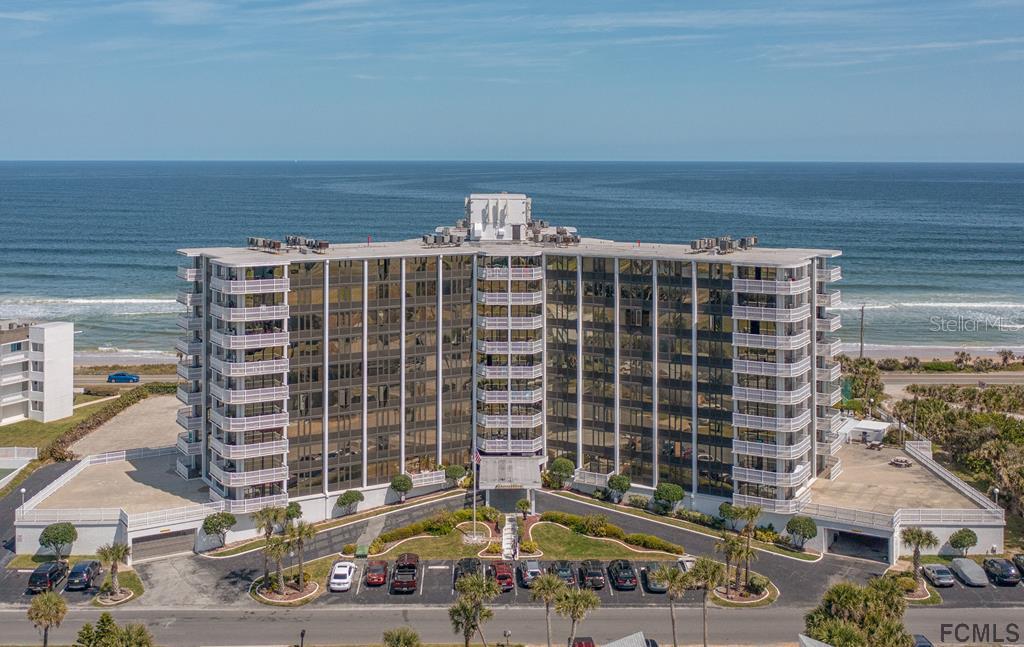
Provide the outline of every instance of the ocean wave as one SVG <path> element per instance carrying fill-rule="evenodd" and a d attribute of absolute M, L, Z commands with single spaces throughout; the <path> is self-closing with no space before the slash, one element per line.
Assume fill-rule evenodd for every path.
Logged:
<path fill-rule="evenodd" d="M 945 352 L 950 354 L 955 351 L 982 352 L 994 353 L 1000 350 L 1011 350 L 1015 352 L 1024 352 L 1024 346 L 1016 345 L 916 345 L 894 344 L 864 343 L 864 350 L 887 351 L 913 356 L 915 352 Z M 840 346 L 842 353 L 856 353 L 859 349 L 859 344 L 855 342 L 842 342 Z"/>
<path fill-rule="evenodd" d="M 1024 303 L 994 302 L 937 302 L 926 301 L 920 302 L 868 303 L 863 305 L 864 310 L 884 310 L 898 308 L 905 308 L 975 310 L 997 309 L 1024 310 Z M 857 304 L 845 303 L 839 306 L 828 308 L 833 311 L 859 311 L 863 306 Z"/>
<path fill-rule="evenodd" d="M 105 346 L 101 346 L 91 352 L 95 353 L 114 354 L 147 355 L 165 355 L 171 357 L 176 357 L 176 354 L 168 351 L 149 349 L 140 349 L 122 348 Z"/>
<path fill-rule="evenodd" d="M 7 297 L 0 300 L 0 319 L 6 318 L 36 320 L 87 319 L 102 319 L 108 317 L 139 317 L 172 315 L 184 311 L 184 307 L 174 299 L 159 297 L 133 297 L 129 298 L 107 297 Z"/>
<path fill-rule="evenodd" d="M 101 305 L 142 304 L 173 304 L 177 301 L 173 298 L 57 298 L 35 297 L 25 297 L 23 298 L 10 298 L 0 299 L 0 305 L 13 305 L 24 304 L 28 305 L 51 304 Z"/>

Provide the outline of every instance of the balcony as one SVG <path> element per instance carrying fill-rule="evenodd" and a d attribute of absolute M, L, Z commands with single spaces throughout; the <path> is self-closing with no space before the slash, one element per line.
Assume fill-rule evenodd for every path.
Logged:
<path fill-rule="evenodd" d="M 778 308 L 743 306 L 733 306 L 732 315 L 734 319 L 769 321 L 778 322 L 798 322 L 807 319 L 811 313 L 809 303 L 791 308 Z"/>
<path fill-rule="evenodd" d="M 837 307 L 841 304 L 841 293 L 838 289 L 824 293 L 818 293 L 816 296 L 816 305 L 832 308 Z"/>
<path fill-rule="evenodd" d="M 805 331 L 792 335 L 769 335 L 742 333 L 733 333 L 733 345 L 755 348 L 786 350 L 793 350 L 803 348 L 810 342 L 811 336 L 809 331 Z"/>
<path fill-rule="evenodd" d="M 740 373 L 781 377 L 796 377 L 801 376 L 809 372 L 811 367 L 811 357 L 806 357 L 793 363 L 785 363 L 763 362 L 747 360 L 733 360 L 733 372 Z"/>
<path fill-rule="evenodd" d="M 842 400 L 842 390 L 841 385 L 833 388 L 828 386 L 818 387 L 818 394 L 824 398 L 828 406 L 833 406 Z M 818 405 L 824 404 L 819 400 Z"/>
<path fill-rule="evenodd" d="M 810 463 L 803 463 L 796 466 L 792 472 L 775 472 L 734 466 L 732 472 L 733 480 L 782 487 L 798 487 L 808 481 L 811 475 Z"/>
<path fill-rule="evenodd" d="M 482 327 L 487 330 L 534 330 L 543 328 L 544 318 L 542 315 L 528 317 L 483 317 L 480 319 Z"/>
<path fill-rule="evenodd" d="M 30 358 L 28 350 L 23 350 L 6 353 L 0 356 L 0 365 L 6 365 L 20 362 L 29 361 Z"/>
<path fill-rule="evenodd" d="M 285 305 L 276 305 L 270 306 L 266 305 L 255 307 L 229 307 L 216 304 L 211 304 L 209 308 L 212 316 L 225 322 L 242 322 L 286 319 L 289 314 L 289 307 Z"/>
<path fill-rule="evenodd" d="M 224 404 L 245 404 L 261 402 L 286 400 L 289 394 L 289 387 L 285 385 L 252 389 L 231 389 L 211 382 L 209 389 L 211 395 Z"/>
<path fill-rule="evenodd" d="M 10 371 L 5 373 L 0 379 L 0 386 L 7 386 L 12 384 L 16 384 L 27 381 L 34 378 L 30 378 L 31 372 L 20 370 L 15 371 Z"/>
<path fill-rule="evenodd" d="M 801 294 L 811 289 L 811 279 L 806 277 L 801 279 L 777 281 L 771 280 L 733 279 L 732 284 L 732 291 L 761 294 L 788 295 Z"/>
<path fill-rule="evenodd" d="M 176 271 L 176 275 L 179 279 L 190 282 L 194 282 L 200 280 L 200 269 L 192 267 L 179 266 Z"/>
<path fill-rule="evenodd" d="M 223 503 L 225 511 L 235 514 L 243 514 L 255 512 L 261 509 L 269 507 L 282 507 L 288 504 L 288 495 L 283 493 L 275 495 L 245 499 L 226 499 L 220 495 L 215 490 L 210 489 L 209 493 L 211 501 Z"/>
<path fill-rule="evenodd" d="M 772 512 L 786 514 L 793 514 L 801 511 L 806 504 L 810 499 L 810 489 L 792 499 L 771 499 L 760 497 L 739 494 L 733 493 L 733 504 L 737 506 L 758 506 L 765 512 Z"/>
<path fill-rule="evenodd" d="M 530 268 L 483 268 L 478 270 L 478 277 L 487 280 L 499 280 L 503 279 L 520 280 L 541 280 L 544 276 L 544 270 L 540 267 L 534 267 Z"/>
<path fill-rule="evenodd" d="M 543 340 L 536 340 L 534 341 L 516 341 L 512 342 L 492 341 L 485 341 L 479 342 L 481 352 L 488 354 L 535 354 L 543 352 L 544 348 L 544 344 Z"/>
<path fill-rule="evenodd" d="M 289 363 L 287 359 L 280 359 L 251 362 L 230 362 L 223 359 L 210 357 L 210 367 L 224 377 L 239 377 L 283 373 L 289 371 Z"/>
<path fill-rule="evenodd" d="M 190 466 L 183 459 L 179 457 L 176 462 L 176 473 L 182 478 L 186 480 L 192 480 L 200 478 L 201 474 L 199 468 Z"/>
<path fill-rule="evenodd" d="M 477 365 L 477 373 L 480 377 L 501 379 L 506 378 L 526 379 L 542 377 L 544 370 L 544 366 L 539 364 L 531 366 L 493 366 Z"/>
<path fill-rule="evenodd" d="M 797 389 L 792 391 L 761 389 L 733 386 L 733 399 L 742 400 L 753 402 L 761 402 L 779 404 L 795 404 L 803 402 L 811 395 L 811 384 L 804 384 Z"/>
<path fill-rule="evenodd" d="M 816 441 L 816 450 L 819 455 L 833 456 L 840 450 L 846 438 L 834 432 L 828 432 L 826 441 Z"/>
<path fill-rule="evenodd" d="M 209 415 L 210 421 L 221 429 L 228 432 L 253 431 L 257 430 L 282 428 L 288 425 L 288 413 L 284 412 L 243 417 L 226 417 L 222 409 L 212 409 Z"/>
<path fill-rule="evenodd" d="M 203 400 L 203 395 L 201 391 L 192 391 L 190 386 L 183 385 L 178 385 L 176 392 L 176 396 L 179 401 L 186 405 L 192 406 L 201 404 Z"/>
<path fill-rule="evenodd" d="M 276 279 L 232 280 L 214 277 L 209 280 L 210 288 L 224 294 L 236 295 L 287 292 L 290 288 L 290 280 L 286 278 Z"/>
<path fill-rule="evenodd" d="M 506 293 L 493 293 L 477 290 L 476 297 L 478 303 L 486 305 L 538 305 L 544 302 L 544 292 Z"/>
<path fill-rule="evenodd" d="M 228 471 L 215 463 L 210 463 L 209 468 L 211 477 L 226 487 L 239 487 L 284 481 L 288 475 L 288 468 L 284 465 L 272 468 L 241 472 Z"/>
<path fill-rule="evenodd" d="M 5 406 L 17 404 L 29 401 L 29 391 L 22 391 L 14 393 L 0 396 L 0 406 Z"/>
<path fill-rule="evenodd" d="M 184 355 L 194 356 L 201 355 L 203 351 L 203 343 L 201 340 L 189 339 L 178 339 L 175 343 L 175 349 Z"/>
<path fill-rule="evenodd" d="M 176 316 L 176 323 L 178 327 L 190 332 L 201 330 L 203 321 L 201 317 L 185 314 L 180 314 Z"/>
<path fill-rule="evenodd" d="M 215 436 L 210 436 L 209 443 L 212 450 L 223 458 L 230 460 L 238 460 L 268 456 L 287 454 L 289 450 L 289 444 L 287 439 L 283 438 L 279 440 L 247 444 L 227 444 Z"/>
<path fill-rule="evenodd" d="M 827 417 L 816 417 L 815 422 L 818 431 L 835 432 L 842 424 L 841 418 L 840 418 L 837 413 Z"/>
<path fill-rule="evenodd" d="M 183 432 L 178 434 L 176 444 L 178 451 L 185 456 L 199 456 L 202 452 L 202 443 L 199 441 L 191 441 L 191 432 Z"/>
<path fill-rule="evenodd" d="M 828 268 L 818 268 L 815 272 L 816 280 L 824 282 L 833 282 L 841 280 L 841 267 L 830 267 Z"/>
<path fill-rule="evenodd" d="M 840 329 L 841 325 L 841 319 L 839 315 L 835 314 L 827 314 L 825 318 L 818 318 L 816 321 L 816 327 L 819 332 L 834 332 Z"/>
<path fill-rule="evenodd" d="M 280 346 L 286 346 L 289 342 L 289 332 L 282 332 L 247 334 L 232 334 L 213 331 L 210 335 L 210 342 L 224 349 L 234 350 L 247 349 L 256 349 Z"/>
<path fill-rule="evenodd" d="M 191 407 L 184 407 L 179 409 L 176 415 L 176 421 L 179 426 L 189 431 L 195 431 L 201 429 L 202 425 L 202 417 L 193 414 Z"/>
<path fill-rule="evenodd" d="M 523 391 L 510 391 L 506 390 L 496 391 L 478 391 L 478 401 L 490 404 L 495 403 L 534 403 L 541 402 L 544 396 L 543 389 L 538 388 L 533 390 Z"/>
<path fill-rule="evenodd" d="M 203 375 L 203 367 L 200 365 L 195 365 L 183 363 L 178 363 L 176 366 L 176 374 L 182 379 L 188 381 L 193 381 L 200 380 Z"/>
<path fill-rule="evenodd" d="M 811 411 L 805 411 L 793 418 L 759 416 L 737 413 L 732 414 L 732 426 L 780 432 L 795 432 L 803 429 L 811 422 Z"/>
<path fill-rule="evenodd" d="M 796 459 L 805 456 L 809 450 L 811 445 L 810 436 L 803 436 L 801 440 L 792 445 L 781 445 L 770 443 L 734 440 L 732 448 L 734 454 L 738 454 L 781 459 Z"/>
<path fill-rule="evenodd" d="M 543 424 L 543 414 L 538 413 L 530 415 L 486 414 L 478 414 L 477 423 L 487 428 L 495 428 L 499 429 L 511 427 L 514 428 L 532 428 L 537 427 Z"/>
<path fill-rule="evenodd" d="M 841 341 L 837 339 L 836 340 L 826 341 L 819 341 L 816 345 L 816 355 L 830 359 L 831 359 L 837 356 L 841 351 Z"/>
<path fill-rule="evenodd" d="M 816 368 L 817 379 L 822 381 L 835 382 L 841 378 L 842 372 L 842 366 L 837 362 L 826 362 L 823 364 L 819 364 Z"/>
<path fill-rule="evenodd" d="M 534 453 L 542 450 L 544 446 L 544 438 L 526 439 L 482 439 L 478 437 L 476 440 L 478 450 L 482 452 L 493 453 Z"/>
<path fill-rule="evenodd" d="M 191 288 L 185 290 L 178 290 L 176 297 L 176 301 L 181 304 L 189 308 L 202 304 L 202 294 L 194 292 Z"/>

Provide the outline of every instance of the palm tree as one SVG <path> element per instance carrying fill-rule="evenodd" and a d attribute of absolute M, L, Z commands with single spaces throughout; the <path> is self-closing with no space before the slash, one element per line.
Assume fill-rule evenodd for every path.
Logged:
<path fill-rule="evenodd" d="M 119 578 L 119 563 L 126 563 L 132 550 L 128 544 L 120 543 L 115 543 L 103 545 L 97 549 L 97 555 L 100 559 L 100 561 L 109 565 L 111 582 L 111 592 L 114 597 L 118 597 L 121 593 Z"/>
<path fill-rule="evenodd" d="M 481 623 L 492 618 L 494 613 L 487 607 L 479 608 L 472 600 L 460 595 L 455 602 L 449 609 L 449 617 L 454 632 L 463 636 L 465 647 L 469 647 L 472 636 L 478 630 Z"/>
<path fill-rule="evenodd" d="M 531 599 L 534 601 L 542 601 L 545 607 L 547 638 L 547 647 L 551 647 L 551 629 L 550 616 L 551 606 L 566 589 L 564 581 L 554 574 L 546 573 L 537 578 L 532 582 L 531 589 Z"/>
<path fill-rule="evenodd" d="M 739 564 L 738 558 L 743 545 L 742 541 L 737 535 L 730 535 L 723 532 L 721 540 L 715 544 L 714 550 L 723 555 L 725 572 L 726 590 L 727 597 L 731 597 L 731 591 L 729 583 L 730 565 L 736 562 L 737 584 L 738 588 Z"/>
<path fill-rule="evenodd" d="M 937 547 L 939 544 L 938 538 L 932 531 L 916 527 L 907 527 L 902 529 L 901 534 L 901 539 L 904 544 L 913 547 L 913 566 L 915 579 L 920 583 L 922 575 L 920 571 L 921 561 L 921 552 L 922 548 L 929 549 Z"/>
<path fill-rule="evenodd" d="M 485 605 L 499 596 L 501 592 L 496 580 L 477 573 L 461 577 L 456 584 L 457 592 L 477 609 L 478 620 L 476 624 L 481 643 L 486 647 L 487 645 L 482 629 L 483 622 L 494 614 Z"/>
<path fill-rule="evenodd" d="M 969 352 L 963 351 L 957 351 L 954 355 L 954 362 L 957 368 L 962 369 L 971 362 L 971 356 Z"/>
<path fill-rule="evenodd" d="M 742 541 L 737 543 L 736 550 L 733 558 L 736 564 L 735 583 L 736 590 L 739 591 L 741 582 L 739 564 L 745 564 L 745 577 L 743 581 L 744 585 L 749 584 L 750 574 L 750 562 L 757 560 L 757 550 Z"/>
<path fill-rule="evenodd" d="M 265 560 L 270 559 L 274 560 L 277 568 L 276 573 L 276 588 L 280 593 L 284 593 L 284 584 L 283 561 L 289 550 L 288 542 L 284 538 L 277 536 L 270 538 L 264 548 Z M 269 577 L 264 580 L 264 588 L 271 589 Z"/>
<path fill-rule="evenodd" d="M 422 643 L 419 634 L 409 627 L 400 627 L 393 629 L 383 631 L 383 643 L 384 647 L 421 647 Z"/>
<path fill-rule="evenodd" d="M 831 617 L 844 621 L 858 622 L 862 618 L 866 601 L 864 589 L 849 582 L 841 582 L 830 587 L 822 598 L 821 607 L 826 610 Z"/>
<path fill-rule="evenodd" d="M 299 520 L 287 528 L 287 539 L 288 543 L 296 547 L 298 558 L 298 566 L 299 570 L 297 583 L 299 591 L 305 591 L 304 566 L 304 547 L 306 543 L 314 540 L 316 535 L 315 527 L 310 523 L 305 521 Z"/>
<path fill-rule="evenodd" d="M 133 647 L 154 647 L 155 644 L 152 635 L 144 624 L 126 624 L 118 630 L 117 644 Z"/>
<path fill-rule="evenodd" d="M 600 600 L 595 592 L 589 589 L 566 589 L 559 597 L 555 605 L 556 612 L 560 615 L 569 619 L 571 623 L 570 633 L 567 644 L 571 646 L 576 636 L 577 627 L 585 618 L 588 613 L 600 606 Z"/>
<path fill-rule="evenodd" d="M 263 533 L 265 543 L 269 543 L 270 539 L 274 533 L 278 525 L 283 524 L 286 519 L 286 512 L 284 508 L 280 507 L 267 507 L 256 511 L 252 516 L 253 523 L 258 530 Z M 269 566 L 269 554 L 264 549 L 264 582 L 265 586 L 269 584 L 270 573 Z"/>
<path fill-rule="evenodd" d="M 693 567 L 687 574 L 691 583 L 702 590 L 703 646 L 708 647 L 708 620 L 707 601 L 709 592 L 715 589 L 726 577 L 726 570 L 723 564 L 706 557 L 699 557 Z"/>
<path fill-rule="evenodd" d="M 762 511 L 762 507 L 755 505 L 741 507 L 738 518 L 745 522 L 743 533 L 746 538 L 746 550 L 744 554 L 745 571 L 744 582 L 749 582 L 750 572 L 750 555 L 752 555 L 752 541 L 757 521 L 761 515 Z"/>
<path fill-rule="evenodd" d="M 666 593 L 669 604 L 672 631 L 673 647 L 678 647 L 676 628 L 675 602 L 683 598 L 690 583 L 685 573 L 675 565 L 662 565 L 653 574 L 649 574 L 655 581 L 663 583 L 666 587 Z"/>
<path fill-rule="evenodd" d="M 997 354 L 1000 358 L 1003 366 L 1008 366 L 1010 362 L 1014 359 L 1015 355 L 1013 351 L 1006 349 L 1002 349 L 997 352 Z"/>
<path fill-rule="evenodd" d="M 51 627 L 59 627 L 67 612 L 67 605 L 63 597 L 52 591 L 48 591 L 34 597 L 27 613 L 28 618 L 36 628 L 43 632 L 43 647 L 48 647 L 48 633 Z"/>

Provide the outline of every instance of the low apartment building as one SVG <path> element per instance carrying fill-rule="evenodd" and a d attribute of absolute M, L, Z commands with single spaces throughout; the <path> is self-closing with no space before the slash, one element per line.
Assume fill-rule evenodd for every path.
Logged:
<path fill-rule="evenodd" d="M 67 322 L 29 323 L 2 321 L 0 325 L 0 425 L 26 420 L 46 422 L 70 416 L 73 410 L 73 372 L 74 336 L 73 323 Z"/>
<path fill-rule="evenodd" d="M 713 509 L 723 500 L 760 504 L 766 512 L 793 513 L 807 498 L 810 483 L 830 469 L 836 447 L 834 406 L 840 397 L 838 316 L 828 310 L 839 303 L 837 250 L 761 248 L 754 237 L 703 239 L 688 244 L 630 243 L 579 237 L 574 227 L 555 227 L 533 217 L 531 198 L 520 194 L 470 195 L 462 220 L 415 240 L 341 245 L 292 237 L 282 242 L 251 238 L 247 247 L 182 249 L 180 302 L 188 309 L 179 319 L 181 425 L 179 474 L 208 483 L 212 497 L 241 512 L 289 500 L 332 499 L 345 490 L 384 491 L 395 474 L 410 473 L 417 485 L 437 482 L 441 465 L 478 463 L 481 488 L 538 487 L 541 467 L 560 455 L 577 465 L 579 481 L 600 484 L 612 473 L 627 473 L 638 488 L 652 488 L 664 480 L 682 485 L 698 508 Z"/>

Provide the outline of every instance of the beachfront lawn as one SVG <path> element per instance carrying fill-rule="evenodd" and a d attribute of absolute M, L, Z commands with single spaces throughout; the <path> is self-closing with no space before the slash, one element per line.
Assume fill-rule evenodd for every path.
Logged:
<path fill-rule="evenodd" d="M 69 417 L 47 423 L 29 420 L 22 421 L 0 427 L 0 447 L 7 447 L 11 446 L 43 448 L 95 412 L 102 408 L 107 403 L 99 403 L 74 410 L 73 414 Z"/>
<path fill-rule="evenodd" d="M 380 555 L 373 555 L 373 559 L 394 559 L 404 553 L 413 553 L 418 555 L 421 560 L 448 560 L 466 557 L 476 557 L 480 551 L 484 549 L 487 544 L 471 544 L 463 541 L 464 533 L 469 531 L 472 522 L 460 524 L 458 529 L 444 536 L 428 536 L 413 538 L 394 545 L 384 553 Z M 477 528 L 479 532 L 488 532 L 493 529 L 482 522 L 477 522 Z M 492 534 L 491 541 L 499 539 Z"/>
<path fill-rule="evenodd" d="M 608 560 L 625 559 L 636 561 L 645 561 L 676 560 L 678 556 L 668 553 L 650 551 L 639 552 L 612 540 L 591 537 L 576 533 L 569 529 L 556 524 L 542 522 L 530 527 L 531 540 L 536 541 L 546 560 L 558 560 L 562 559 L 576 561 L 588 559 Z"/>

